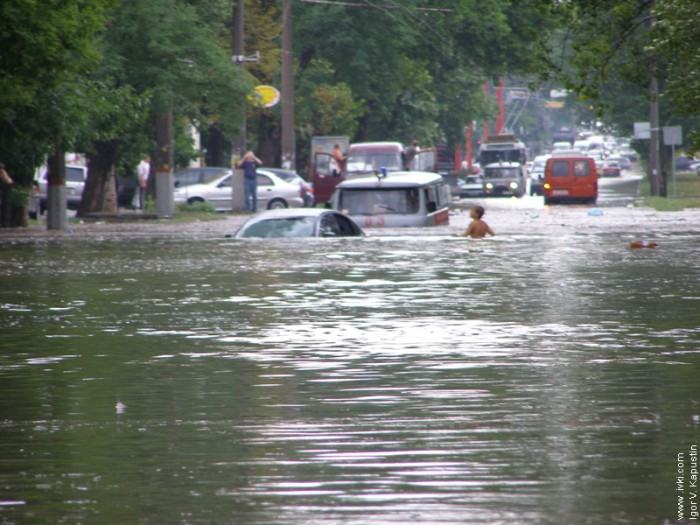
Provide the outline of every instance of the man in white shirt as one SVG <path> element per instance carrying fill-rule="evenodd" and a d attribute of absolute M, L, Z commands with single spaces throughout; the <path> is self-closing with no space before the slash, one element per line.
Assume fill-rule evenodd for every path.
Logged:
<path fill-rule="evenodd" d="M 138 186 L 138 209 L 144 209 L 146 203 L 147 187 L 150 170 L 150 158 L 146 154 L 137 166 Z"/>

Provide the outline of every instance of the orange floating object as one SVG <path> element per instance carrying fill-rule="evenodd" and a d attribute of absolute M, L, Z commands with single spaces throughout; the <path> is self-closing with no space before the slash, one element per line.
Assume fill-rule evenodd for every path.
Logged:
<path fill-rule="evenodd" d="M 649 248 L 652 249 L 658 247 L 657 243 L 656 243 L 652 241 L 642 240 L 638 240 L 630 243 L 630 248 L 635 249 Z"/>

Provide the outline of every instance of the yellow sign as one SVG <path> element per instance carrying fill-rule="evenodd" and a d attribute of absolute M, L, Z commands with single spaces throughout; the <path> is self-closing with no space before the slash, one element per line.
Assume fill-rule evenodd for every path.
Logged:
<path fill-rule="evenodd" d="M 275 87 L 266 85 L 260 85 L 255 87 L 254 92 L 249 98 L 251 103 L 260 107 L 269 108 L 278 104 L 280 100 L 280 92 Z"/>
<path fill-rule="evenodd" d="M 544 106 L 545 108 L 552 109 L 560 109 L 564 108 L 565 104 L 564 101 L 548 100 L 550 101 L 545 101 Z"/>

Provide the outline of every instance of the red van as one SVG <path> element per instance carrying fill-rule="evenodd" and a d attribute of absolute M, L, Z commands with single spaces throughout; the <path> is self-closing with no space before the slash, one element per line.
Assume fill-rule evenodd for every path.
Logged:
<path fill-rule="evenodd" d="M 569 157 L 553 157 L 547 160 L 543 188 L 545 204 L 573 202 L 595 203 L 598 195 L 598 178 L 594 159 L 581 156 L 573 156 Z"/>

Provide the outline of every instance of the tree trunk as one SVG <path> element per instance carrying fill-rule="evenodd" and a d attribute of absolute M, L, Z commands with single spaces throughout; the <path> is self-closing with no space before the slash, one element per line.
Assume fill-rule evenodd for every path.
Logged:
<path fill-rule="evenodd" d="M 256 153 L 259 158 L 263 161 L 265 165 L 274 166 L 281 166 L 281 159 L 279 146 L 280 136 L 280 130 L 277 123 L 270 115 L 263 112 L 258 120 L 258 145 Z"/>
<path fill-rule="evenodd" d="M 213 166 L 217 167 L 228 166 L 230 163 L 230 153 L 227 154 L 228 149 L 225 138 L 217 125 L 213 124 L 206 130 L 206 154 L 205 161 L 207 166 Z"/>
<path fill-rule="evenodd" d="M 11 192 L 19 190 L 29 193 L 32 189 L 23 187 L 19 188 L 16 184 L 11 186 L 0 183 L 0 227 L 10 228 L 19 227 L 24 227 L 28 226 L 28 217 L 27 204 L 19 205 L 11 196 Z"/>
<path fill-rule="evenodd" d="M 85 216 L 92 213 L 114 213 L 118 212 L 116 185 L 114 170 L 118 151 L 116 141 L 96 142 L 94 152 L 88 156 L 88 176 L 82 197 L 78 216 Z"/>

